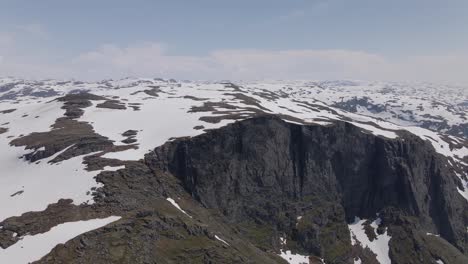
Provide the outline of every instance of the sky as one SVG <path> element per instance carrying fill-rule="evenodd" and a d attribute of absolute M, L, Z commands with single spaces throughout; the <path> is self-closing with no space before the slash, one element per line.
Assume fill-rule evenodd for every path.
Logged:
<path fill-rule="evenodd" d="M 172 0 L 168 1 L 148 0 L 0 0 L 0 76 L 12 76 L 37 79 L 49 78 L 95 80 L 128 77 L 155 77 L 204 80 L 299 79 L 347 79 L 438 82 L 468 84 L 468 0 L 236 0 Z"/>

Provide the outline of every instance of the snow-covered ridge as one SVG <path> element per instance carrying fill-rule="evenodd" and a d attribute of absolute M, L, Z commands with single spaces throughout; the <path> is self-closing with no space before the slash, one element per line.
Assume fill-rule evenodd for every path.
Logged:
<path fill-rule="evenodd" d="M 427 83 L 366 82 L 362 81 L 297 81 L 273 84 L 278 89 L 288 89 L 290 93 L 310 99 L 319 100 L 333 106 L 346 110 L 383 119 L 402 125 L 422 126 L 436 131 L 447 132 L 454 126 L 466 124 L 468 120 L 466 113 L 468 109 L 468 88 L 466 87 Z M 452 131 L 455 136 L 467 136 L 466 126 L 464 130 Z M 263 83 L 247 83 L 248 86 L 263 86 Z"/>
<path fill-rule="evenodd" d="M 468 87 L 428 83 L 400 82 L 333 81 L 239 81 L 234 84 L 241 86 L 246 90 L 255 90 L 259 94 L 272 97 L 286 95 L 291 98 L 306 100 L 310 102 L 319 101 L 341 109 L 386 120 L 404 126 L 421 126 L 435 131 L 447 133 L 462 137 L 468 137 L 468 115 Z M 167 80 L 156 78 L 128 78 L 117 80 L 106 80 L 95 82 L 85 82 L 70 80 L 26 80 L 14 78 L 0 78 L 0 101 L 34 97 L 39 98 L 52 97 L 80 90 L 113 89 L 122 88 L 143 87 L 153 85 L 168 86 L 201 86 L 219 83 L 220 82 L 190 81 L 178 82 L 174 80 Z"/>
<path fill-rule="evenodd" d="M 21 241 L 6 249 L 0 249 L 0 263 L 19 264 L 30 263 L 38 260 L 45 255 L 58 244 L 67 242 L 69 240 L 79 235 L 101 227 L 121 219 L 117 216 L 112 216 L 102 219 L 95 219 L 84 221 L 68 222 L 56 226 L 46 233 L 32 236 L 28 235 L 21 238 Z"/>

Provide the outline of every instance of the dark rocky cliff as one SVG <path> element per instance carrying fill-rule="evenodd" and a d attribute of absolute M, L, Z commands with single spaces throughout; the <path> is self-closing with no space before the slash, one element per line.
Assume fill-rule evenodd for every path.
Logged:
<path fill-rule="evenodd" d="M 146 156 L 145 161 L 154 171 L 167 171 L 179 178 L 187 191 L 206 208 L 217 209 L 224 215 L 226 220 L 262 249 L 278 248 L 279 237 L 285 236 L 289 238 L 288 247 L 300 252 L 323 257 L 327 263 L 351 263 L 351 258 L 359 256 L 372 262 L 372 256 L 366 256 L 366 251 L 352 248 L 347 224 L 356 216 L 367 219 L 375 219 L 378 213 L 392 238 L 390 245 L 390 255 L 393 263 L 430 263 L 437 259 L 443 259 L 449 263 L 464 263 L 462 252 L 467 252 L 468 203 L 456 191 L 457 178 L 453 176 L 445 157 L 436 154 L 431 145 L 408 133 L 394 140 L 363 133 L 360 129 L 344 122 L 328 126 L 303 126 L 287 123 L 277 118 L 266 116 L 243 121 L 193 138 L 177 140 L 166 144 Z M 436 233 L 451 244 L 425 238 L 427 232 Z M 443 256 L 444 252 L 457 252 L 456 256 Z M 300 224 L 296 223 L 299 216 L 304 217 Z M 448 248 L 442 252 L 433 248 Z"/>

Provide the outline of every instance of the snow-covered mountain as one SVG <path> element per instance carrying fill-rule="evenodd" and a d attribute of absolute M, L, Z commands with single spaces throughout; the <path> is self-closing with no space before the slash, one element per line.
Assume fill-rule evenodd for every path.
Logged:
<path fill-rule="evenodd" d="M 418 217 L 417 226 L 424 233 L 441 234 L 434 242 L 432 235 L 414 238 L 416 244 L 430 248 L 414 253 L 423 260 L 464 262 L 467 253 L 468 203 L 468 90 L 461 87 L 421 84 L 345 81 L 211 82 L 132 78 L 91 82 L 46 80 L 32 81 L 3 77 L 0 81 L 0 162 L 2 170 L 0 178 L 0 263 L 26 263 L 39 260 L 43 263 L 69 262 L 81 255 L 82 261 L 128 263 L 130 255 L 135 263 L 146 263 L 148 258 L 157 257 L 164 263 L 184 262 L 184 257 L 214 261 L 266 263 L 304 261 L 324 261 L 328 263 L 385 263 L 402 261 L 404 250 L 392 244 L 408 225 L 398 224 L 394 218 Z M 317 205 L 320 210 L 347 227 L 345 238 L 338 235 L 332 241 L 351 241 L 345 246 L 330 242 L 330 237 L 317 240 L 311 239 L 333 222 L 315 223 L 312 216 L 315 199 L 305 195 L 304 179 L 330 170 L 340 183 L 339 169 L 333 165 L 337 158 L 350 175 L 367 175 L 357 163 L 352 166 L 354 155 L 342 159 L 354 146 L 363 157 L 377 157 L 365 169 L 385 174 L 382 182 L 398 182 L 381 188 L 410 188 L 389 196 L 368 193 L 368 188 L 358 201 L 343 205 L 344 213 L 328 211 Z M 276 175 L 275 182 L 290 165 L 288 161 L 280 168 L 271 169 L 269 163 L 281 164 L 290 159 L 294 164 L 298 158 L 302 165 L 292 168 L 301 191 L 294 200 L 295 215 L 283 208 L 275 213 L 279 220 L 272 224 L 265 221 L 274 205 L 257 204 L 245 218 L 238 211 L 230 213 L 227 204 L 215 204 L 214 193 L 223 188 L 243 190 L 245 182 L 230 186 L 235 174 L 248 175 L 262 163 L 263 176 Z M 265 150 L 264 161 L 253 164 L 208 166 L 202 156 L 212 157 L 212 165 L 220 162 L 214 152 L 249 134 L 251 130 L 269 136 L 248 140 L 249 145 L 257 146 L 247 161 L 254 160 Z M 260 195 L 270 184 L 255 176 L 251 186 L 231 197 L 228 202 L 252 193 Z M 345 142 L 329 149 L 347 148 L 331 154 L 313 152 L 321 143 L 309 149 L 308 144 L 319 138 L 330 145 Z M 280 132 L 291 133 L 291 153 L 277 156 L 285 139 Z M 206 175 L 222 175 L 227 170 L 231 176 L 224 181 L 210 185 Z M 154 241 L 150 246 L 138 244 L 127 245 L 121 239 Z M 93 248 L 105 250 L 103 254 L 72 254 L 67 248 L 86 253 Z M 138 260 L 131 254 L 156 248 L 157 253 L 147 253 Z M 428 249 L 441 243 L 450 255 Z M 247 148 L 243 144 L 233 144 L 232 149 L 242 153 Z M 217 146 L 196 156 L 188 155 L 208 146 Z M 355 186 L 344 180 L 337 189 Z M 227 142 L 216 135 L 233 134 Z M 292 227 L 286 225 L 285 218 L 295 219 Z M 397 214 L 389 209 L 395 207 L 405 212 Z M 152 225 L 152 232 L 137 232 Z M 281 191 L 291 200 L 289 189 Z M 318 201 L 336 205 L 322 197 Z M 422 194 L 414 195 L 418 188 L 423 188 Z M 255 122 L 267 123 L 259 129 Z M 338 196 L 346 196 L 344 191 L 337 191 Z M 307 163 L 311 156 L 317 163 Z M 259 228 L 267 233 L 252 232 Z M 365 147 L 375 145 L 373 152 Z M 328 161 L 316 168 L 322 159 Z M 447 216 L 450 209 L 458 212 Z M 267 150 L 278 149 L 275 155 Z M 251 219 L 248 223 L 237 219 Z M 69 246 L 55 246 L 62 242 Z M 323 183 L 319 189 L 327 190 Z"/>
<path fill-rule="evenodd" d="M 314 102 L 320 101 L 330 106 L 351 112 L 374 117 L 404 126 L 419 126 L 434 131 L 441 132 L 455 136 L 467 138 L 468 134 L 468 98 L 468 87 L 425 83 L 368 82 L 362 81 L 281 81 L 259 82 L 252 81 L 250 82 L 236 82 L 246 91 L 252 91 L 269 93 L 278 95 L 287 94 L 289 98 Z M 0 101 L 11 100 L 28 97 L 50 97 L 86 90 L 143 87 L 151 85 L 192 87 L 210 84 L 206 82 L 191 82 L 187 81 L 180 83 L 174 80 L 152 79 L 136 79 L 108 80 L 92 83 L 76 81 L 60 81 L 54 80 L 34 81 L 11 78 L 0 78 Z"/>

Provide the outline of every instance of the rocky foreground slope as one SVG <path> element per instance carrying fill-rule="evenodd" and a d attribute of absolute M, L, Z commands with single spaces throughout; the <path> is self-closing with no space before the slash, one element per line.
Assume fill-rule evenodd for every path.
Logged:
<path fill-rule="evenodd" d="M 0 163 L 2 167 L 0 182 L 0 263 L 352 263 L 468 263 L 468 143 L 465 138 L 439 133 L 422 128 L 391 123 L 339 109 L 319 101 L 287 91 L 287 84 L 281 89 L 224 83 L 187 83 L 149 79 L 126 80 L 89 83 L 46 81 L 31 87 L 27 94 L 22 90 L 27 82 L 3 87 L 11 96 L 0 101 Z"/>

